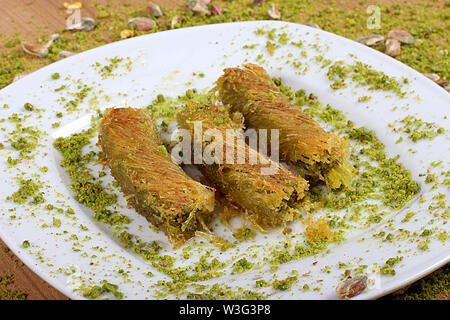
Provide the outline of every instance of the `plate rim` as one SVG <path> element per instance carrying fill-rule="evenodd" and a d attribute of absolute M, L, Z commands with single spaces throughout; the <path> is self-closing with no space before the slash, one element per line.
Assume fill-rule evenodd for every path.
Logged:
<path fill-rule="evenodd" d="M 39 73 L 45 73 L 47 70 L 76 59 L 83 59 L 85 55 L 90 55 L 97 50 L 102 50 L 106 47 L 118 47 L 122 46 L 128 42 L 140 41 L 144 38 L 152 38 L 163 37 L 168 33 L 178 33 L 195 32 L 196 29 L 213 29 L 217 27 L 225 27 L 228 25 L 233 25 L 250 26 L 255 27 L 259 25 L 264 26 L 272 25 L 275 27 L 280 27 L 284 25 L 290 25 L 294 27 L 306 28 L 313 32 L 322 33 L 332 37 L 335 41 L 340 42 L 344 41 L 354 46 L 356 44 L 365 53 L 377 56 L 383 59 L 390 58 L 391 63 L 397 64 L 398 66 L 407 70 L 414 75 L 417 79 L 429 81 L 430 89 L 435 93 L 440 95 L 445 98 L 449 99 L 450 95 L 446 90 L 433 82 L 418 71 L 407 65 L 379 51 L 366 46 L 354 40 L 320 29 L 313 28 L 303 24 L 283 21 L 263 20 L 257 20 L 253 21 L 246 21 L 208 24 L 161 31 L 118 41 L 113 42 L 83 51 L 73 56 L 62 59 L 47 65 L 32 72 L 25 77 L 15 82 L 9 84 L 0 90 L 0 93 L 11 90 L 25 81 L 32 81 L 32 77 Z M 0 237 L 12 252 L 39 277 L 69 298 L 73 300 L 85 298 L 77 294 L 67 286 L 63 285 L 61 281 L 42 270 L 39 264 L 33 261 L 32 255 L 27 254 L 12 238 L 8 236 L 4 230 L 0 229 Z M 436 262 L 422 271 L 414 273 L 412 276 L 400 278 L 389 285 L 384 287 L 380 292 L 367 293 L 360 298 L 363 299 L 377 299 L 396 291 L 417 281 L 450 262 L 450 252 L 446 257 L 436 258 Z M 355 296 L 352 300 L 357 300 L 359 296 Z"/>

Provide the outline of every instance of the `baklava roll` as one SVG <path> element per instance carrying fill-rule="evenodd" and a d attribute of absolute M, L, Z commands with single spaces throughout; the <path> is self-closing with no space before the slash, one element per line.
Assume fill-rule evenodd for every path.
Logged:
<path fill-rule="evenodd" d="M 218 97 L 224 105 L 230 108 L 231 112 L 241 112 L 245 119 L 246 128 L 265 129 L 279 129 L 279 148 L 282 159 L 302 176 L 313 183 L 324 181 L 329 188 L 334 189 L 344 186 L 349 186 L 353 175 L 351 166 L 346 159 L 349 147 L 348 141 L 326 131 L 315 121 L 298 107 L 289 102 L 289 98 L 282 93 L 265 70 L 261 67 L 253 64 L 247 64 L 240 68 L 226 68 L 224 73 L 217 81 L 213 91 L 218 93 Z"/>
<path fill-rule="evenodd" d="M 99 144 L 102 150 L 102 158 L 111 170 L 111 174 L 118 182 L 128 202 L 139 213 L 168 236 L 170 242 L 176 246 L 180 245 L 193 236 L 197 230 L 202 230 L 210 219 L 215 206 L 214 191 L 189 177 L 179 166 L 172 162 L 170 156 L 162 144 L 153 119 L 150 113 L 144 109 L 124 108 L 110 108 L 105 111 L 103 120 L 100 125 Z"/>
<path fill-rule="evenodd" d="M 187 130 L 192 138 L 191 143 L 200 143 L 204 150 L 216 150 L 210 154 L 221 161 L 213 161 L 203 158 L 203 162 L 197 166 L 213 187 L 220 191 L 228 201 L 242 209 L 249 220 L 261 229 L 272 228 L 278 226 L 282 226 L 291 221 L 300 213 L 301 201 L 305 195 L 304 191 L 309 187 L 307 181 L 288 170 L 277 162 L 271 160 L 246 144 L 242 134 L 242 116 L 238 114 L 230 114 L 224 107 L 208 103 L 190 101 L 176 115 L 177 122 L 180 128 Z M 194 133 L 196 123 L 201 123 L 202 130 L 205 134 L 214 134 L 211 139 L 207 139 Z M 231 132 L 236 135 L 236 139 L 227 139 L 227 135 Z M 215 149 L 210 146 L 217 142 Z M 244 155 L 239 161 L 239 155 Z M 270 168 L 271 170 L 263 171 Z"/>

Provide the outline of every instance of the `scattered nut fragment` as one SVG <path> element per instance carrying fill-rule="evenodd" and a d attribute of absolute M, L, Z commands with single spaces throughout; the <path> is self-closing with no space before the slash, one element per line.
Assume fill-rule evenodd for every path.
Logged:
<path fill-rule="evenodd" d="M 321 29 L 318 24 L 311 22 L 307 22 L 306 25 L 310 27 L 316 28 L 317 29 Z"/>
<path fill-rule="evenodd" d="M 93 29 L 94 29 L 95 25 L 95 20 L 93 18 L 85 17 L 81 19 L 81 26 L 82 30 L 89 31 Z"/>
<path fill-rule="evenodd" d="M 273 19 L 279 20 L 281 18 L 281 14 L 277 7 L 272 3 L 269 8 L 267 12 L 269 16 Z"/>
<path fill-rule="evenodd" d="M 214 15 L 221 15 L 223 14 L 223 10 L 215 4 L 212 4 L 211 6 L 211 10 Z"/>
<path fill-rule="evenodd" d="M 211 15 L 211 11 L 208 8 L 207 3 L 204 2 L 206 1 L 200 0 L 186 0 L 186 5 L 195 13 L 203 13 L 207 15 Z"/>
<path fill-rule="evenodd" d="M 443 88 L 448 91 L 450 91 L 450 82 L 448 81 L 437 81 L 439 82 L 435 82 Z"/>
<path fill-rule="evenodd" d="M 434 82 L 435 82 L 439 81 L 440 77 L 440 76 L 434 73 L 423 73 L 423 75 Z"/>
<path fill-rule="evenodd" d="M 75 52 L 67 51 L 60 51 L 59 53 L 59 57 L 62 58 L 66 58 L 74 55 L 78 53 Z"/>
<path fill-rule="evenodd" d="M 129 20 L 127 24 L 129 28 L 134 28 L 139 31 L 146 31 L 150 30 L 156 26 L 156 22 L 153 20 L 149 18 L 143 17 L 137 17 Z"/>
<path fill-rule="evenodd" d="M 38 44 L 36 44 L 22 43 L 22 47 L 25 52 L 31 55 L 36 56 L 42 58 L 48 55 L 48 48 L 45 47 Z"/>
<path fill-rule="evenodd" d="M 375 34 L 371 35 L 363 36 L 361 37 L 356 39 L 356 41 L 364 44 L 368 46 L 375 46 L 383 43 L 384 41 L 384 36 Z"/>
<path fill-rule="evenodd" d="M 82 17 L 79 22 L 75 23 L 73 23 L 69 20 L 67 20 L 66 25 L 66 30 L 77 31 L 89 31 L 95 28 L 95 20 L 91 18 L 87 17 Z"/>
<path fill-rule="evenodd" d="M 150 2 L 146 9 L 148 14 L 148 15 L 152 16 L 156 18 L 161 17 L 163 14 L 161 8 L 160 9 L 159 5 L 155 4 L 152 2 Z"/>
<path fill-rule="evenodd" d="M 48 42 L 44 45 L 26 43 L 22 43 L 22 47 L 25 52 L 31 55 L 36 56 L 42 58 L 48 55 L 49 51 L 48 49 L 54 42 L 54 41 L 60 37 L 59 34 L 53 34 Z"/>
<path fill-rule="evenodd" d="M 336 288 L 336 292 L 339 297 L 344 298 L 349 298 L 357 295 L 361 293 L 362 291 L 366 289 L 367 285 L 367 277 L 363 275 L 357 275 L 357 276 L 347 279 L 338 284 Z"/>
<path fill-rule="evenodd" d="M 415 41 L 411 34 L 406 31 L 399 29 L 388 31 L 387 38 L 391 38 L 399 41 L 405 44 L 413 44 Z"/>
<path fill-rule="evenodd" d="M 45 45 L 46 48 L 47 46 L 47 48 L 51 46 L 54 42 L 55 41 L 60 38 L 60 35 L 56 33 L 57 34 L 53 34 L 52 33 L 51 38 Z"/>
<path fill-rule="evenodd" d="M 395 39 L 387 39 L 386 42 L 386 46 L 385 53 L 390 56 L 394 57 L 399 55 L 401 51 L 401 46 L 399 41 Z"/>
<path fill-rule="evenodd" d="M 135 30 L 125 29 L 120 32 L 120 37 L 123 39 L 129 38 L 134 36 L 135 35 L 135 31 L 133 31 Z"/>
<path fill-rule="evenodd" d="M 69 9 L 81 9 L 82 7 L 82 3 L 80 2 L 76 2 L 72 3 L 64 2 L 63 4 L 64 8 Z"/>
<path fill-rule="evenodd" d="M 172 20 L 171 23 L 171 29 L 174 29 L 178 23 L 185 20 L 185 18 L 183 16 L 179 15 L 175 15 Z"/>

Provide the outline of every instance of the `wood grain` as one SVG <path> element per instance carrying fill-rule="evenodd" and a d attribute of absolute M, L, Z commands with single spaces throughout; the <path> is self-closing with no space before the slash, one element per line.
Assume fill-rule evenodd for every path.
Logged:
<path fill-rule="evenodd" d="M 67 15 L 66 10 L 63 5 L 64 0 L 40 0 L 36 1 L 24 0 L 0 0 L 1 18 L 0 24 L 1 28 L 0 34 L 6 38 L 18 37 L 23 41 L 34 40 L 43 35 L 48 35 L 64 29 Z M 123 4 L 124 0 L 97 0 L 95 1 L 81 0 L 82 6 L 81 12 L 83 17 L 95 17 L 97 10 L 93 4 L 108 5 L 112 13 L 118 7 Z M 184 0 L 154 0 L 153 2 L 161 6 L 161 8 L 171 9 L 184 7 Z M 133 7 L 145 8 L 149 1 L 143 0 L 132 0 Z"/>
<path fill-rule="evenodd" d="M 0 278 L 4 277 L 8 275 L 14 277 L 14 284 L 7 289 L 11 290 L 17 290 L 18 293 L 25 293 L 27 294 L 26 298 L 30 300 L 40 300 L 44 299 L 49 300 L 66 300 L 67 297 L 46 283 L 18 259 L 12 251 L 3 248 L 8 248 L 0 238 Z"/>

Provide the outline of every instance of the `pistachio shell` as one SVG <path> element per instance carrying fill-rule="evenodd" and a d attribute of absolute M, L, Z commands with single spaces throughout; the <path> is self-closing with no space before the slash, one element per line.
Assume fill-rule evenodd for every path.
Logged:
<path fill-rule="evenodd" d="M 267 12 L 269 16 L 273 19 L 279 20 L 281 18 L 281 14 L 277 7 L 272 3 L 269 8 Z"/>
<path fill-rule="evenodd" d="M 356 41 L 357 41 L 364 44 L 368 46 L 375 46 L 383 43 L 384 41 L 384 36 L 375 34 L 371 35 L 363 36 L 361 37 L 356 39 Z"/>
<path fill-rule="evenodd" d="M 83 18 L 81 18 L 81 22 L 82 30 L 89 31 L 93 29 L 94 29 L 95 25 L 95 20 L 93 18 L 85 17 Z"/>
<path fill-rule="evenodd" d="M 319 27 L 320 26 L 312 22 L 307 22 L 306 25 L 310 27 L 311 27 L 318 29 L 322 29 Z"/>
<path fill-rule="evenodd" d="M 214 15 L 222 15 L 223 13 L 222 9 L 215 4 L 212 4 L 211 6 L 211 10 Z"/>
<path fill-rule="evenodd" d="M 95 20 L 91 18 L 86 17 L 82 17 L 84 18 L 81 18 L 80 22 L 69 26 L 66 26 L 66 30 L 79 31 L 89 31 L 95 28 Z"/>
<path fill-rule="evenodd" d="M 67 51 L 60 51 L 59 53 L 59 57 L 62 58 L 66 58 L 74 55 L 78 53 L 75 52 Z"/>
<path fill-rule="evenodd" d="M 387 36 L 389 38 L 394 39 L 406 44 L 413 44 L 415 41 L 411 34 L 406 31 L 400 29 L 390 30 Z"/>
<path fill-rule="evenodd" d="M 435 82 L 439 81 L 440 77 L 440 76 L 434 73 L 423 73 L 424 76 Z"/>
<path fill-rule="evenodd" d="M 156 18 L 161 17 L 163 14 L 161 9 L 158 5 L 151 2 L 150 2 L 146 9 L 147 9 L 147 13 L 151 16 L 155 17 Z"/>
<path fill-rule="evenodd" d="M 448 81 L 437 81 L 439 82 L 435 82 L 443 88 L 448 91 L 450 91 L 450 82 Z"/>
<path fill-rule="evenodd" d="M 364 290 L 366 289 L 367 285 L 367 277 L 363 275 L 360 275 L 347 279 L 338 284 L 336 288 L 336 292 L 339 297 L 343 298 L 347 297 L 349 298 L 355 296 L 359 294 Z"/>
<path fill-rule="evenodd" d="M 153 20 L 149 18 L 143 17 L 135 17 L 137 18 L 133 18 L 128 21 L 128 27 L 133 28 L 131 27 L 135 27 L 137 31 L 146 31 L 150 30 L 156 26 L 156 22 Z"/>
<path fill-rule="evenodd" d="M 54 42 L 54 41 L 60 37 L 59 34 L 52 34 L 50 39 L 46 44 L 42 45 L 38 44 L 22 43 L 22 47 L 25 52 L 31 55 L 36 56 L 42 58 L 48 55 L 49 51 L 48 49 Z"/>
<path fill-rule="evenodd" d="M 42 58 L 48 55 L 48 48 L 45 48 L 47 47 L 36 44 L 22 43 L 22 47 L 25 52 L 31 55 L 40 57 L 41 58 Z"/>
<path fill-rule="evenodd" d="M 186 4 L 193 12 L 198 13 L 205 13 L 206 15 L 210 15 L 211 13 L 211 12 L 208 8 L 207 4 L 204 1 L 200 0 L 186 0 Z"/>
<path fill-rule="evenodd" d="M 399 41 L 395 39 L 387 39 L 386 42 L 386 46 L 385 53 L 390 56 L 394 57 L 399 55 L 401 51 L 401 46 Z"/>
<path fill-rule="evenodd" d="M 59 34 L 53 34 L 52 33 L 51 38 L 44 46 L 45 48 L 49 48 L 54 42 L 56 40 L 61 37 L 60 36 Z"/>
<path fill-rule="evenodd" d="M 179 15 L 175 15 L 172 20 L 171 23 L 171 29 L 174 29 L 176 27 L 177 23 L 178 23 L 185 20 L 185 18 L 183 16 Z"/>

